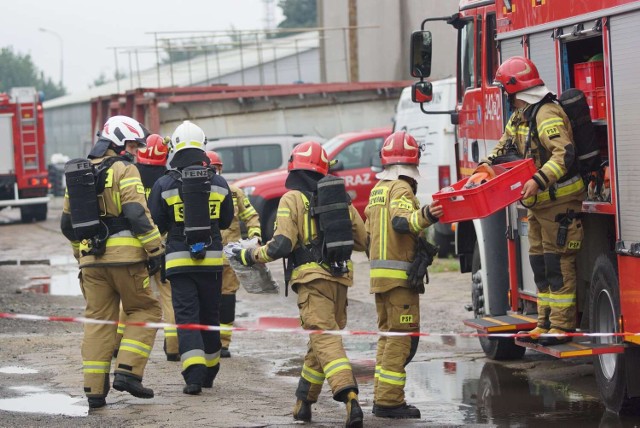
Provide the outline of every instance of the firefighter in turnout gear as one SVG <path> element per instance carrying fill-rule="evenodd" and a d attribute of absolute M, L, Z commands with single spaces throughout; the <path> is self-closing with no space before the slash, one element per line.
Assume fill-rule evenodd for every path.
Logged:
<path fill-rule="evenodd" d="M 86 301 L 85 317 L 94 319 L 117 321 L 120 301 L 129 321 L 136 322 L 159 322 L 162 310 L 149 285 L 149 278 L 159 269 L 164 250 L 160 233 L 149 213 L 140 176 L 134 165 L 117 156 L 127 140 L 144 144 L 149 132 L 135 120 L 124 116 L 114 116 L 107 121 L 83 166 L 75 160 L 69 161 L 65 167 L 67 176 L 67 191 L 65 196 L 61 224 L 62 233 L 70 240 L 81 270 L 80 285 Z M 104 407 L 109 389 L 109 375 L 116 334 L 116 325 L 85 324 L 82 352 L 85 391 L 91 408 Z M 115 363 L 113 388 L 141 398 L 153 398 L 154 392 L 141 384 L 147 361 L 153 347 L 156 329 L 131 326 L 127 328 Z M 85 229 L 87 224 L 96 224 L 96 229 L 90 232 Z"/>
<path fill-rule="evenodd" d="M 206 140 L 203 130 L 189 121 L 184 121 L 173 133 L 170 144 L 174 155 L 170 161 L 171 170 L 154 184 L 149 197 L 149 209 L 161 233 L 167 233 L 167 252 L 165 262 L 166 277 L 170 280 L 176 324 L 201 324 L 219 327 L 219 318 L 223 261 L 221 229 L 227 229 L 233 220 L 233 204 L 229 188 L 225 180 L 205 167 L 210 162 L 204 151 Z M 220 331 L 178 329 L 179 350 L 185 386 L 182 392 L 193 395 L 199 394 L 202 387 L 211 388 L 220 367 Z"/>
<path fill-rule="evenodd" d="M 522 202 L 528 209 L 528 233 L 530 262 L 538 292 L 537 298 L 538 318 L 537 327 L 530 331 L 530 340 L 538 340 L 547 346 L 571 341 L 570 337 L 547 337 L 540 339 L 539 335 L 544 333 L 557 334 L 574 331 L 576 327 L 576 257 L 583 239 L 583 230 L 579 214 L 585 194 L 585 187 L 578 168 L 571 124 L 562 107 L 550 100 L 552 94 L 541 79 L 535 66 L 529 59 L 522 57 L 512 57 L 501 64 L 496 73 L 495 81 L 506 93 L 515 110 L 508 121 L 503 135 L 486 161 L 496 163 L 498 156 L 509 149 L 514 150 L 523 158 L 533 158 L 538 171 L 523 185 Z M 530 129 L 529 122 L 534 119 L 538 129 Z"/>
<path fill-rule="evenodd" d="M 313 216 L 314 199 L 320 191 L 319 184 L 328 173 L 329 163 L 324 149 L 317 142 L 305 142 L 294 148 L 288 163 L 289 174 L 284 185 L 290 190 L 281 198 L 277 211 L 276 228 L 272 239 L 264 245 L 252 250 L 242 250 L 234 256 L 245 265 L 270 262 L 279 258 L 289 257 L 290 283 L 298 296 L 297 301 L 303 330 L 341 330 L 345 328 L 347 319 L 347 292 L 353 281 L 353 273 L 350 260 L 347 271 L 337 272 L 319 256 L 322 246 L 319 234 L 320 221 Z M 311 404 L 316 402 L 326 379 L 330 385 L 334 400 L 346 403 L 347 416 L 346 427 L 362 427 L 363 415 L 358 400 L 358 386 L 340 336 L 327 334 L 310 334 L 307 352 L 296 392 L 297 399 L 293 412 L 294 419 L 309 422 L 311 418 Z M 349 202 L 343 206 L 347 221 L 340 229 L 344 241 L 352 236 L 352 250 L 365 251 L 365 235 L 363 221 Z"/>
<path fill-rule="evenodd" d="M 424 239 L 424 229 L 437 222 L 442 215 L 442 207 L 435 203 L 421 208 L 416 197 L 420 149 L 414 138 L 403 131 L 392 133 L 384 142 L 380 155 L 384 170 L 376 176 L 381 180 L 372 190 L 365 212 L 367 219 L 365 224 L 369 243 L 371 293 L 375 294 L 375 300 L 378 317 L 378 328 L 380 332 L 418 333 L 420 329 L 419 293 L 424 292 L 424 286 L 413 287 L 407 272 L 415 258 L 418 239 Z M 419 336 L 380 336 L 378 340 L 374 381 L 374 414 L 379 417 L 398 418 L 420 418 L 419 410 L 405 401 L 404 387 L 406 382 L 405 366 L 412 360 L 417 348 Z"/>
<path fill-rule="evenodd" d="M 167 142 L 160 135 L 152 134 L 147 139 L 147 146 L 136 151 L 136 166 L 140 174 L 147 199 L 153 185 L 167 170 L 166 165 L 168 153 Z M 154 288 L 159 298 L 162 308 L 163 318 L 163 322 L 170 324 L 175 324 L 175 319 L 173 310 L 170 285 L 168 281 L 162 278 L 162 272 L 158 271 L 153 277 Z M 165 335 L 163 348 L 168 361 L 179 361 L 177 327 L 164 327 L 164 334 Z M 116 348 L 113 354 L 117 356 L 120 341 L 124 332 L 127 319 L 126 314 L 121 307 L 119 323 L 117 331 Z"/>
<path fill-rule="evenodd" d="M 247 229 L 247 235 L 249 239 L 256 237 L 261 242 L 260 220 L 257 212 L 243 192 L 238 187 L 230 185 L 234 209 L 234 218 L 229 228 L 222 232 L 223 246 L 231 242 L 238 242 L 241 238 L 240 221 L 245 222 Z M 240 285 L 237 277 L 225 257 L 222 280 L 222 294 L 220 308 L 220 326 L 232 328 L 235 319 L 236 293 Z M 231 356 L 229 349 L 233 330 L 221 330 L 221 358 L 227 358 Z M 223 161 L 215 151 L 207 151 L 206 153 L 210 161 L 210 167 L 215 169 L 216 173 L 221 175 L 223 170 Z"/>

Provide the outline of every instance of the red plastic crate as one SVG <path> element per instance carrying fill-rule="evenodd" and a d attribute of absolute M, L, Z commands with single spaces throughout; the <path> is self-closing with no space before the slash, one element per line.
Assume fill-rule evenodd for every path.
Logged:
<path fill-rule="evenodd" d="M 597 119 L 606 119 L 606 94 L 604 88 L 599 88 L 595 91 L 596 93 L 596 109 L 595 107 Z"/>
<path fill-rule="evenodd" d="M 574 64 L 574 73 L 575 87 L 584 91 L 592 91 L 604 86 L 604 64 L 602 60 L 598 61 L 592 61 Z"/>
<path fill-rule="evenodd" d="M 433 194 L 433 199 L 439 201 L 442 206 L 444 212 L 439 222 L 446 223 L 482 218 L 490 215 L 521 199 L 521 192 L 525 182 L 530 179 L 536 171 L 533 159 L 524 160 L 501 164 L 507 171 L 497 176 L 491 180 L 472 189 L 462 189 L 468 178 L 459 181 L 452 186 L 455 190 L 444 193 L 440 191 Z"/>

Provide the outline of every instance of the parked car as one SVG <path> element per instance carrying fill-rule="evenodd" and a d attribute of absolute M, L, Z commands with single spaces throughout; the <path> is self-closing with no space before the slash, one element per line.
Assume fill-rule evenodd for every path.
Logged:
<path fill-rule="evenodd" d="M 379 151 L 384 141 L 391 133 L 391 127 L 355 132 L 351 132 L 340 134 L 322 143 L 330 160 L 338 160 L 331 168 L 331 173 L 344 178 L 346 188 L 352 200 L 354 206 L 363 218 L 370 192 L 376 183 L 375 173 L 371 168 L 379 158 Z M 287 190 L 284 185 L 288 173 L 285 165 L 282 169 L 270 171 L 239 180 L 235 184 L 245 192 L 260 215 L 263 238 L 268 239 L 272 237 L 278 203 L 281 197 Z M 223 156 L 224 168 L 224 176 L 226 177 L 227 160 Z"/>
<path fill-rule="evenodd" d="M 432 203 L 432 194 L 445 187 L 449 186 L 457 181 L 456 164 L 456 147 L 455 128 L 450 121 L 450 114 L 426 114 L 421 110 L 420 105 L 411 101 L 411 87 L 405 87 L 402 92 L 397 105 L 394 121 L 394 130 L 404 130 L 414 137 L 422 149 L 422 153 L 419 167 L 421 177 L 419 181 L 417 196 L 422 205 Z M 431 102 L 423 105 L 426 111 L 447 111 L 454 110 L 456 97 L 455 78 L 448 78 L 432 82 L 433 88 L 433 98 Z M 434 228 L 434 241 L 440 248 L 439 257 L 445 257 L 455 252 L 454 240 L 455 236 L 454 224 L 443 224 L 437 223 Z"/>
<path fill-rule="evenodd" d="M 283 168 L 285 167 L 291 150 L 298 144 L 310 140 L 322 143 L 325 139 L 315 135 L 291 134 L 281 135 L 261 135 L 209 138 L 205 150 L 214 150 L 220 155 L 224 162 L 224 177 L 230 182 L 265 171 Z"/>

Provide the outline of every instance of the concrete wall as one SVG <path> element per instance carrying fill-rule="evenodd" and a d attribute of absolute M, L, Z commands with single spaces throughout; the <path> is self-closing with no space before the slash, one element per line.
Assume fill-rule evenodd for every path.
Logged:
<path fill-rule="evenodd" d="M 421 21 L 428 17 L 450 16 L 457 11 L 457 2 L 437 0 L 357 0 L 357 26 L 362 28 L 357 30 L 359 80 L 363 81 L 411 79 L 409 72 L 409 49 L 411 32 L 420 29 Z M 326 30 L 321 43 L 322 55 L 327 59 L 322 73 L 327 82 L 335 82 L 348 81 L 348 30 Z M 455 75 L 455 55 L 457 39 L 457 32 L 450 26 L 441 22 L 430 22 L 426 28 L 433 33 L 434 47 L 434 58 L 439 59 L 433 63 L 431 78 L 435 80 Z M 348 27 L 348 0 L 318 0 L 319 27 L 329 28 Z"/>

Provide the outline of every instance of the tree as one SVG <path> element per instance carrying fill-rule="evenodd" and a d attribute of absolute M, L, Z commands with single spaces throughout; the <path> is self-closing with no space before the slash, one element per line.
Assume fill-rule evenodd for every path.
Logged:
<path fill-rule="evenodd" d="M 93 79 L 93 81 L 89 86 L 89 88 L 91 88 L 103 85 L 111 81 L 119 80 L 125 78 L 126 74 L 118 71 L 114 72 L 114 75 L 112 79 L 108 78 L 104 71 L 102 71 L 98 77 Z"/>
<path fill-rule="evenodd" d="M 53 82 L 51 78 L 47 78 L 34 64 L 29 54 L 25 55 L 14 52 L 11 46 L 0 49 L 0 92 L 8 92 L 12 87 L 27 86 L 31 86 L 44 93 L 46 99 L 52 99 L 66 94 L 66 90 L 61 83 L 57 84 Z"/>
<path fill-rule="evenodd" d="M 312 28 L 317 26 L 317 15 L 316 0 L 279 0 L 278 5 L 282 10 L 285 17 L 283 21 L 278 24 L 278 28 L 284 29 L 289 28 Z M 284 36 L 292 33 L 283 33 Z"/>

